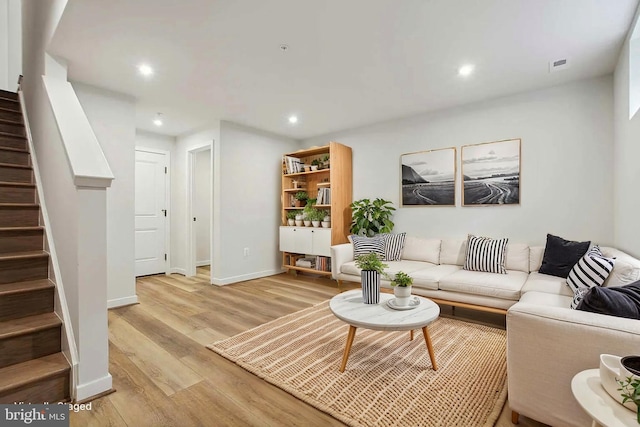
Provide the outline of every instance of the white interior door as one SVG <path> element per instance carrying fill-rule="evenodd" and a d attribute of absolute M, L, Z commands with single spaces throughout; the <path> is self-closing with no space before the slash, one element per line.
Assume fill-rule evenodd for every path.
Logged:
<path fill-rule="evenodd" d="M 135 264 L 136 276 L 155 274 L 166 272 L 166 246 L 165 237 L 167 222 L 166 200 L 167 154 L 136 150 L 135 179 Z"/>

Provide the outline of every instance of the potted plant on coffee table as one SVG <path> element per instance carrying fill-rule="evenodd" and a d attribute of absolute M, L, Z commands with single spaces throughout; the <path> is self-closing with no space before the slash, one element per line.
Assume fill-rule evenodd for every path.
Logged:
<path fill-rule="evenodd" d="M 395 278 L 391 281 L 391 285 L 394 289 L 394 295 L 396 299 L 396 304 L 399 306 L 406 306 L 409 304 L 409 300 L 411 296 L 411 292 L 412 288 L 413 278 L 407 274 L 401 271 L 395 274 Z"/>
<path fill-rule="evenodd" d="M 380 300 L 380 276 L 388 266 L 382 262 L 383 257 L 376 253 L 372 252 L 367 254 L 357 256 L 355 262 L 356 266 L 361 269 L 361 281 L 364 304 L 378 304 Z"/>

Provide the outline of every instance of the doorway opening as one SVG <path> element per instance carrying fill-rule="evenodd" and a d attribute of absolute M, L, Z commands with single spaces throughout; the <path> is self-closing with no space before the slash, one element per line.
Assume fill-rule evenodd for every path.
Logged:
<path fill-rule="evenodd" d="M 205 276 L 210 283 L 213 254 L 212 250 L 212 145 L 208 144 L 188 151 L 188 218 L 189 222 L 187 272 L 188 276 Z"/>

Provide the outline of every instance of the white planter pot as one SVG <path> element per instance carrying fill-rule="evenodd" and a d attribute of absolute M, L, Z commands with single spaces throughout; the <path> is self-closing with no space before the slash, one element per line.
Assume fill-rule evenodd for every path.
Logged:
<path fill-rule="evenodd" d="M 295 225 L 300 227 L 301 226 L 303 225 L 303 221 L 301 220 L 295 220 Z"/>
<path fill-rule="evenodd" d="M 396 299 L 396 304 L 399 306 L 407 306 L 409 303 L 411 295 L 412 286 L 400 287 L 402 286 L 394 286 L 394 295 Z"/>
<path fill-rule="evenodd" d="M 380 300 L 380 275 L 377 271 L 361 270 L 361 282 L 363 298 L 363 302 L 366 304 L 378 304 Z"/>
<path fill-rule="evenodd" d="M 330 228 L 331 224 L 330 222 L 324 221 L 322 222 L 321 223 L 322 227 L 325 228 Z"/>
<path fill-rule="evenodd" d="M 304 226 L 308 227 L 311 226 L 311 221 L 309 220 L 304 220 Z"/>
<path fill-rule="evenodd" d="M 313 228 L 314 227 L 320 227 L 320 221 L 312 221 Z"/>
<path fill-rule="evenodd" d="M 294 226 L 295 224 L 295 220 L 293 219 L 288 219 L 288 225 L 290 226 Z"/>
<path fill-rule="evenodd" d="M 330 222 L 330 220 L 331 220 L 329 215 L 325 216 L 323 221 L 326 222 Z"/>
<path fill-rule="evenodd" d="M 316 165 L 312 165 L 311 167 L 311 171 L 316 171 L 318 170 L 318 166 Z"/>

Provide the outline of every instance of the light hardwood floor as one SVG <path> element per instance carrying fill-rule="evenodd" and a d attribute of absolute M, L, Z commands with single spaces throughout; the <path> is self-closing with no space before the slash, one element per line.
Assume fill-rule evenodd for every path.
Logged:
<path fill-rule="evenodd" d="M 143 277 L 136 281 L 140 304 L 109 311 L 110 370 L 116 392 L 93 401 L 91 410 L 71 413 L 71 426 L 185 426 L 344 426 L 340 422 L 262 380 L 207 349 L 205 345 L 236 334 L 274 319 L 321 302 L 340 292 L 336 283 L 328 279 L 283 274 L 222 287 L 210 285 L 208 268 L 198 268 L 198 275 L 191 279 L 179 275 Z M 458 309 L 454 312 L 457 317 L 504 327 L 504 317 Z M 496 427 L 511 427 L 510 412 L 507 402 Z M 540 423 L 521 417 L 520 427 L 541 427 Z M 442 316 L 451 315 L 451 307 L 442 307 Z M 356 288 L 358 284 L 346 284 L 341 290 Z"/>

